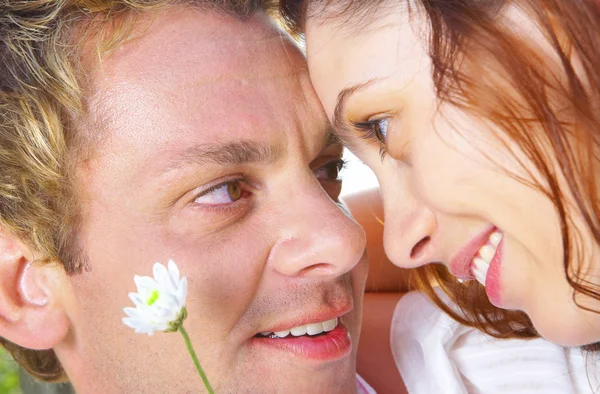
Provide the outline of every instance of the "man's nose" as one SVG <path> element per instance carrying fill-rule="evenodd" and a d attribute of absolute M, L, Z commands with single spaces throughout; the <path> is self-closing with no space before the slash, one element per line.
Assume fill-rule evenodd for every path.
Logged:
<path fill-rule="evenodd" d="M 271 250 L 268 260 L 268 264 L 281 274 L 286 276 L 324 278 L 341 276 L 354 268 L 364 255 L 366 243 L 366 238 L 363 230 L 338 204 L 334 202 L 314 178 L 308 180 L 304 185 L 296 184 L 296 190 L 287 189 L 285 202 L 279 204 L 278 231 L 278 240 Z"/>
<path fill-rule="evenodd" d="M 437 218 L 435 212 L 431 209 L 417 197 L 410 183 L 410 177 L 405 174 L 400 174 L 400 177 L 396 176 L 386 182 L 381 182 L 381 190 L 384 207 L 385 224 L 384 229 L 384 246 L 387 256 L 395 265 L 405 268 L 412 268 L 436 261 L 437 252 L 435 248 L 438 226 Z"/>

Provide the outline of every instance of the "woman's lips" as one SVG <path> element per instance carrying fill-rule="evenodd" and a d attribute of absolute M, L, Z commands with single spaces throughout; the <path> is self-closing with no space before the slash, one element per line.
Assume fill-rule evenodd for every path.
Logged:
<path fill-rule="evenodd" d="M 493 227 L 476 236 L 468 245 L 463 248 L 451 263 L 450 270 L 452 274 L 463 280 L 468 279 L 475 279 L 484 286 L 487 295 L 490 302 L 496 306 L 501 306 L 501 267 L 503 254 L 504 236 L 497 228 Z"/>
<path fill-rule="evenodd" d="M 502 239 L 497 247 L 496 252 L 489 266 L 486 277 L 485 284 L 485 290 L 489 300 L 492 304 L 500 308 L 502 303 L 501 290 L 501 267 L 503 256 L 503 241 Z"/>
<path fill-rule="evenodd" d="M 477 255 L 482 247 L 486 245 L 490 237 L 494 232 L 498 231 L 496 227 L 492 226 L 475 237 L 465 246 L 464 246 L 450 262 L 449 270 L 453 275 L 462 280 L 475 279 L 475 277 L 472 272 L 472 264 L 473 260 Z"/>

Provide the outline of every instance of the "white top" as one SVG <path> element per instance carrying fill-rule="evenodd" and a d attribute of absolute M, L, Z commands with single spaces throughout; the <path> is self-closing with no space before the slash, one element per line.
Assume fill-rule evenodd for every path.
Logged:
<path fill-rule="evenodd" d="M 512 393 L 575 394 L 600 392 L 591 388 L 600 386 L 600 356 L 583 352 L 577 348 L 563 348 L 540 338 L 529 340 L 508 339 L 502 340 L 488 336 L 473 328 L 466 327 L 453 320 L 418 292 L 410 292 L 399 301 L 394 312 L 391 333 L 391 347 L 396 363 L 410 394 L 499 394 Z M 442 296 L 449 304 L 448 297 Z M 590 373 L 586 374 L 586 365 Z"/>
<path fill-rule="evenodd" d="M 376 394 L 375 390 L 359 375 L 358 374 L 356 375 L 357 379 L 357 393 L 360 394 Z"/>

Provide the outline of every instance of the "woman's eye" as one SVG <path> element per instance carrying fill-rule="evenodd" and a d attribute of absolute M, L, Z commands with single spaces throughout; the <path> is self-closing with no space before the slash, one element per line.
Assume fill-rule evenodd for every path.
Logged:
<path fill-rule="evenodd" d="M 376 119 L 365 122 L 354 122 L 354 126 L 365 133 L 362 137 L 369 140 L 374 139 L 385 145 L 387 136 L 390 118 L 379 118 L 381 119 Z"/>
<path fill-rule="evenodd" d="M 382 143 L 386 142 L 387 135 L 389 122 L 390 122 L 390 118 L 381 118 L 383 119 L 372 120 L 373 124 L 374 132 L 376 136 Z"/>
<path fill-rule="evenodd" d="M 366 122 L 353 122 L 353 125 L 363 134 L 360 136 L 369 142 L 371 142 L 378 144 L 380 148 L 380 154 L 383 160 L 386 153 L 386 142 L 390 120 L 388 116 L 387 118 L 382 118 L 370 120 Z"/>
<path fill-rule="evenodd" d="M 215 186 L 204 192 L 194 200 L 194 203 L 204 205 L 223 205 L 230 204 L 242 198 L 243 190 L 241 181 L 237 180 Z"/>
<path fill-rule="evenodd" d="M 338 159 L 325 164 L 314 171 L 315 177 L 320 180 L 331 181 L 337 181 L 341 180 L 340 177 L 340 173 L 345 166 L 346 162 L 342 159 Z"/>

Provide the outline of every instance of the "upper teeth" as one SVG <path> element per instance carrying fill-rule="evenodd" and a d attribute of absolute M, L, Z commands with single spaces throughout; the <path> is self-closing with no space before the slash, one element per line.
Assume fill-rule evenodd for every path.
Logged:
<path fill-rule="evenodd" d="M 471 270 L 478 282 L 485 286 L 486 279 L 488 270 L 491 262 L 496 253 L 497 248 L 501 241 L 503 236 L 501 232 L 495 231 L 489 238 L 486 244 L 479 251 L 473 260 L 473 262 Z"/>
<path fill-rule="evenodd" d="M 276 332 L 261 332 L 260 335 L 281 338 L 287 337 L 290 334 L 295 337 L 305 335 L 307 334 L 311 336 L 320 334 L 324 332 L 329 332 L 336 328 L 338 324 L 338 318 L 334 318 L 323 322 L 313 323 L 299 326 L 291 328 L 292 329 Z"/>

